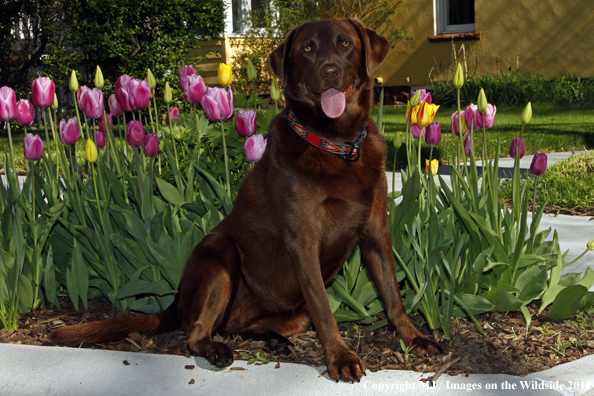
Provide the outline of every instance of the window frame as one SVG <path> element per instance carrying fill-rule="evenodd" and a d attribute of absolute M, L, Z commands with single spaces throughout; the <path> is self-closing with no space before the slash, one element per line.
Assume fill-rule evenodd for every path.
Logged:
<path fill-rule="evenodd" d="M 469 24 L 453 25 L 447 25 L 447 0 L 434 0 L 434 25 L 435 35 L 451 34 L 460 33 L 472 33 L 476 31 L 476 23 Z"/>

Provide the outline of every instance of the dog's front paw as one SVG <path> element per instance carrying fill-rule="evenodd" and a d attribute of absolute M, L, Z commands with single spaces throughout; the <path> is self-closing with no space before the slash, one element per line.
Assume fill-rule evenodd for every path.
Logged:
<path fill-rule="evenodd" d="M 435 342 L 424 336 L 416 336 L 410 344 L 415 346 L 411 352 L 417 356 L 432 356 L 443 352 L 443 350 L 439 344 Z"/>
<path fill-rule="evenodd" d="M 352 351 L 347 348 L 339 352 L 338 352 L 327 358 L 327 369 L 329 377 L 337 381 L 342 380 L 346 382 L 360 382 L 360 380 L 365 373 L 365 366 L 359 357 Z"/>
<path fill-rule="evenodd" d="M 225 344 L 220 342 L 210 341 L 206 345 L 202 345 L 196 350 L 191 349 L 196 355 L 204 357 L 210 364 L 219 368 L 223 368 L 228 366 L 232 364 L 234 360 L 233 353 L 230 347 Z"/>

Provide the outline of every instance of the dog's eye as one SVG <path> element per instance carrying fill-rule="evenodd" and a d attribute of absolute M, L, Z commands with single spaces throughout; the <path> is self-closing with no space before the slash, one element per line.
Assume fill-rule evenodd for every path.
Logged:
<path fill-rule="evenodd" d="M 348 47 L 350 44 L 351 43 L 347 41 L 343 41 L 342 46 L 344 47 Z"/>
<path fill-rule="evenodd" d="M 309 52 L 311 51 L 311 47 L 309 46 L 305 47 L 304 46 L 304 50 L 305 52 Z"/>

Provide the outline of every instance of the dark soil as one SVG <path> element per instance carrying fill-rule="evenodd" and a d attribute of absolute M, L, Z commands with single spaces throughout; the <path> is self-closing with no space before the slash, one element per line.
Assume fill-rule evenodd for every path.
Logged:
<path fill-rule="evenodd" d="M 451 322 L 451 340 L 439 340 L 445 353 L 432 357 L 407 357 L 402 350 L 393 330 L 387 327 L 371 332 L 367 331 L 368 326 L 357 324 L 341 324 L 341 331 L 346 342 L 363 360 L 368 370 L 374 371 L 386 369 L 412 370 L 422 372 L 438 372 L 441 368 L 451 375 L 477 373 L 502 373 L 522 376 L 574 360 L 594 352 L 594 335 L 592 315 L 585 314 L 579 319 L 552 322 L 543 316 L 537 316 L 532 307 L 533 323 L 528 329 L 521 313 L 490 313 L 477 316 L 485 335 L 480 334 L 472 321 L 462 318 L 453 318 Z M 54 328 L 135 314 L 124 315 L 104 300 L 89 301 L 88 310 L 75 311 L 69 300 L 65 299 L 61 302 L 63 310 L 45 309 L 23 315 L 19 318 L 19 329 L 12 333 L 0 328 L 0 342 L 4 343 L 53 346 L 48 335 Z M 237 360 L 247 360 L 259 356 L 255 364 L 260 364 L 264 361 L 298 363 L 319 366 L 324 364 L 324 358 L 314 330 L 289 338 L 293 345 L 287 353 L 277 353 L 267 347 L 264 341 L 245 340 L 239 337 L 216 338 L 232 346 Z M 94 349 L 118 350 L 145 353 L 185 355 L 186 350 L 184 346 L 187 339 L 182 330 L 154 336 L 132 333 L 124 341 L 93 345 Z M 421 314 L 417 314 L 411 320 L 426 334 L 430 334 Z"/>

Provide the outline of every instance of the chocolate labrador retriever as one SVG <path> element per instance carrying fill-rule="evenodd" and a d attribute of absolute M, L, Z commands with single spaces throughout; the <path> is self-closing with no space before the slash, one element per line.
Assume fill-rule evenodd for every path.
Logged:
<path fill-rule="evenodd" d="M 384 171 L 385 143 L 369 116 L 372 97 L 371 73 L 379 67 L 387 53 L 389 45 L 385 39 L 355 20 L 335 19 L 307 23 L 294 29 L 270 56 L 271 71 L 282 81 L 288 112 L 275 117 L 270 128 L 267 151 L 246 178 L 239 191 L 231 214 L 195 247 L 185 265 L 175 302 L 159 315 L 109 320 L 58 329 L 51 334 L 57 344 L 75 345 L 121 340 L 130 332 L 163 332 L 182 327 L 188 335 L 187 347 L 193 354 L 204 357 L 213 365 L 224 367 L 233 363 L 233 352 L 228 346 L 211 338 L 212 334 L 253 334 L 276 333 L 285 337 L 307 330 L 313 324 L 324 351 L 329 377 L 336 380 L 359 381 L 365 370 L 364 362 L 343 342 L 326 295 L 325 286 L 341 268 L 355 244 L 359 243 L 362 256 L 382 299 L 388 318 L 407 345 L 415 345 L 414 352 L 418 355 L 438 353 L 441 347 L 425 337 L 412 325 L 404 309 L 395 275 L 391 240 L 387 220 L 387 185 Z"/>

